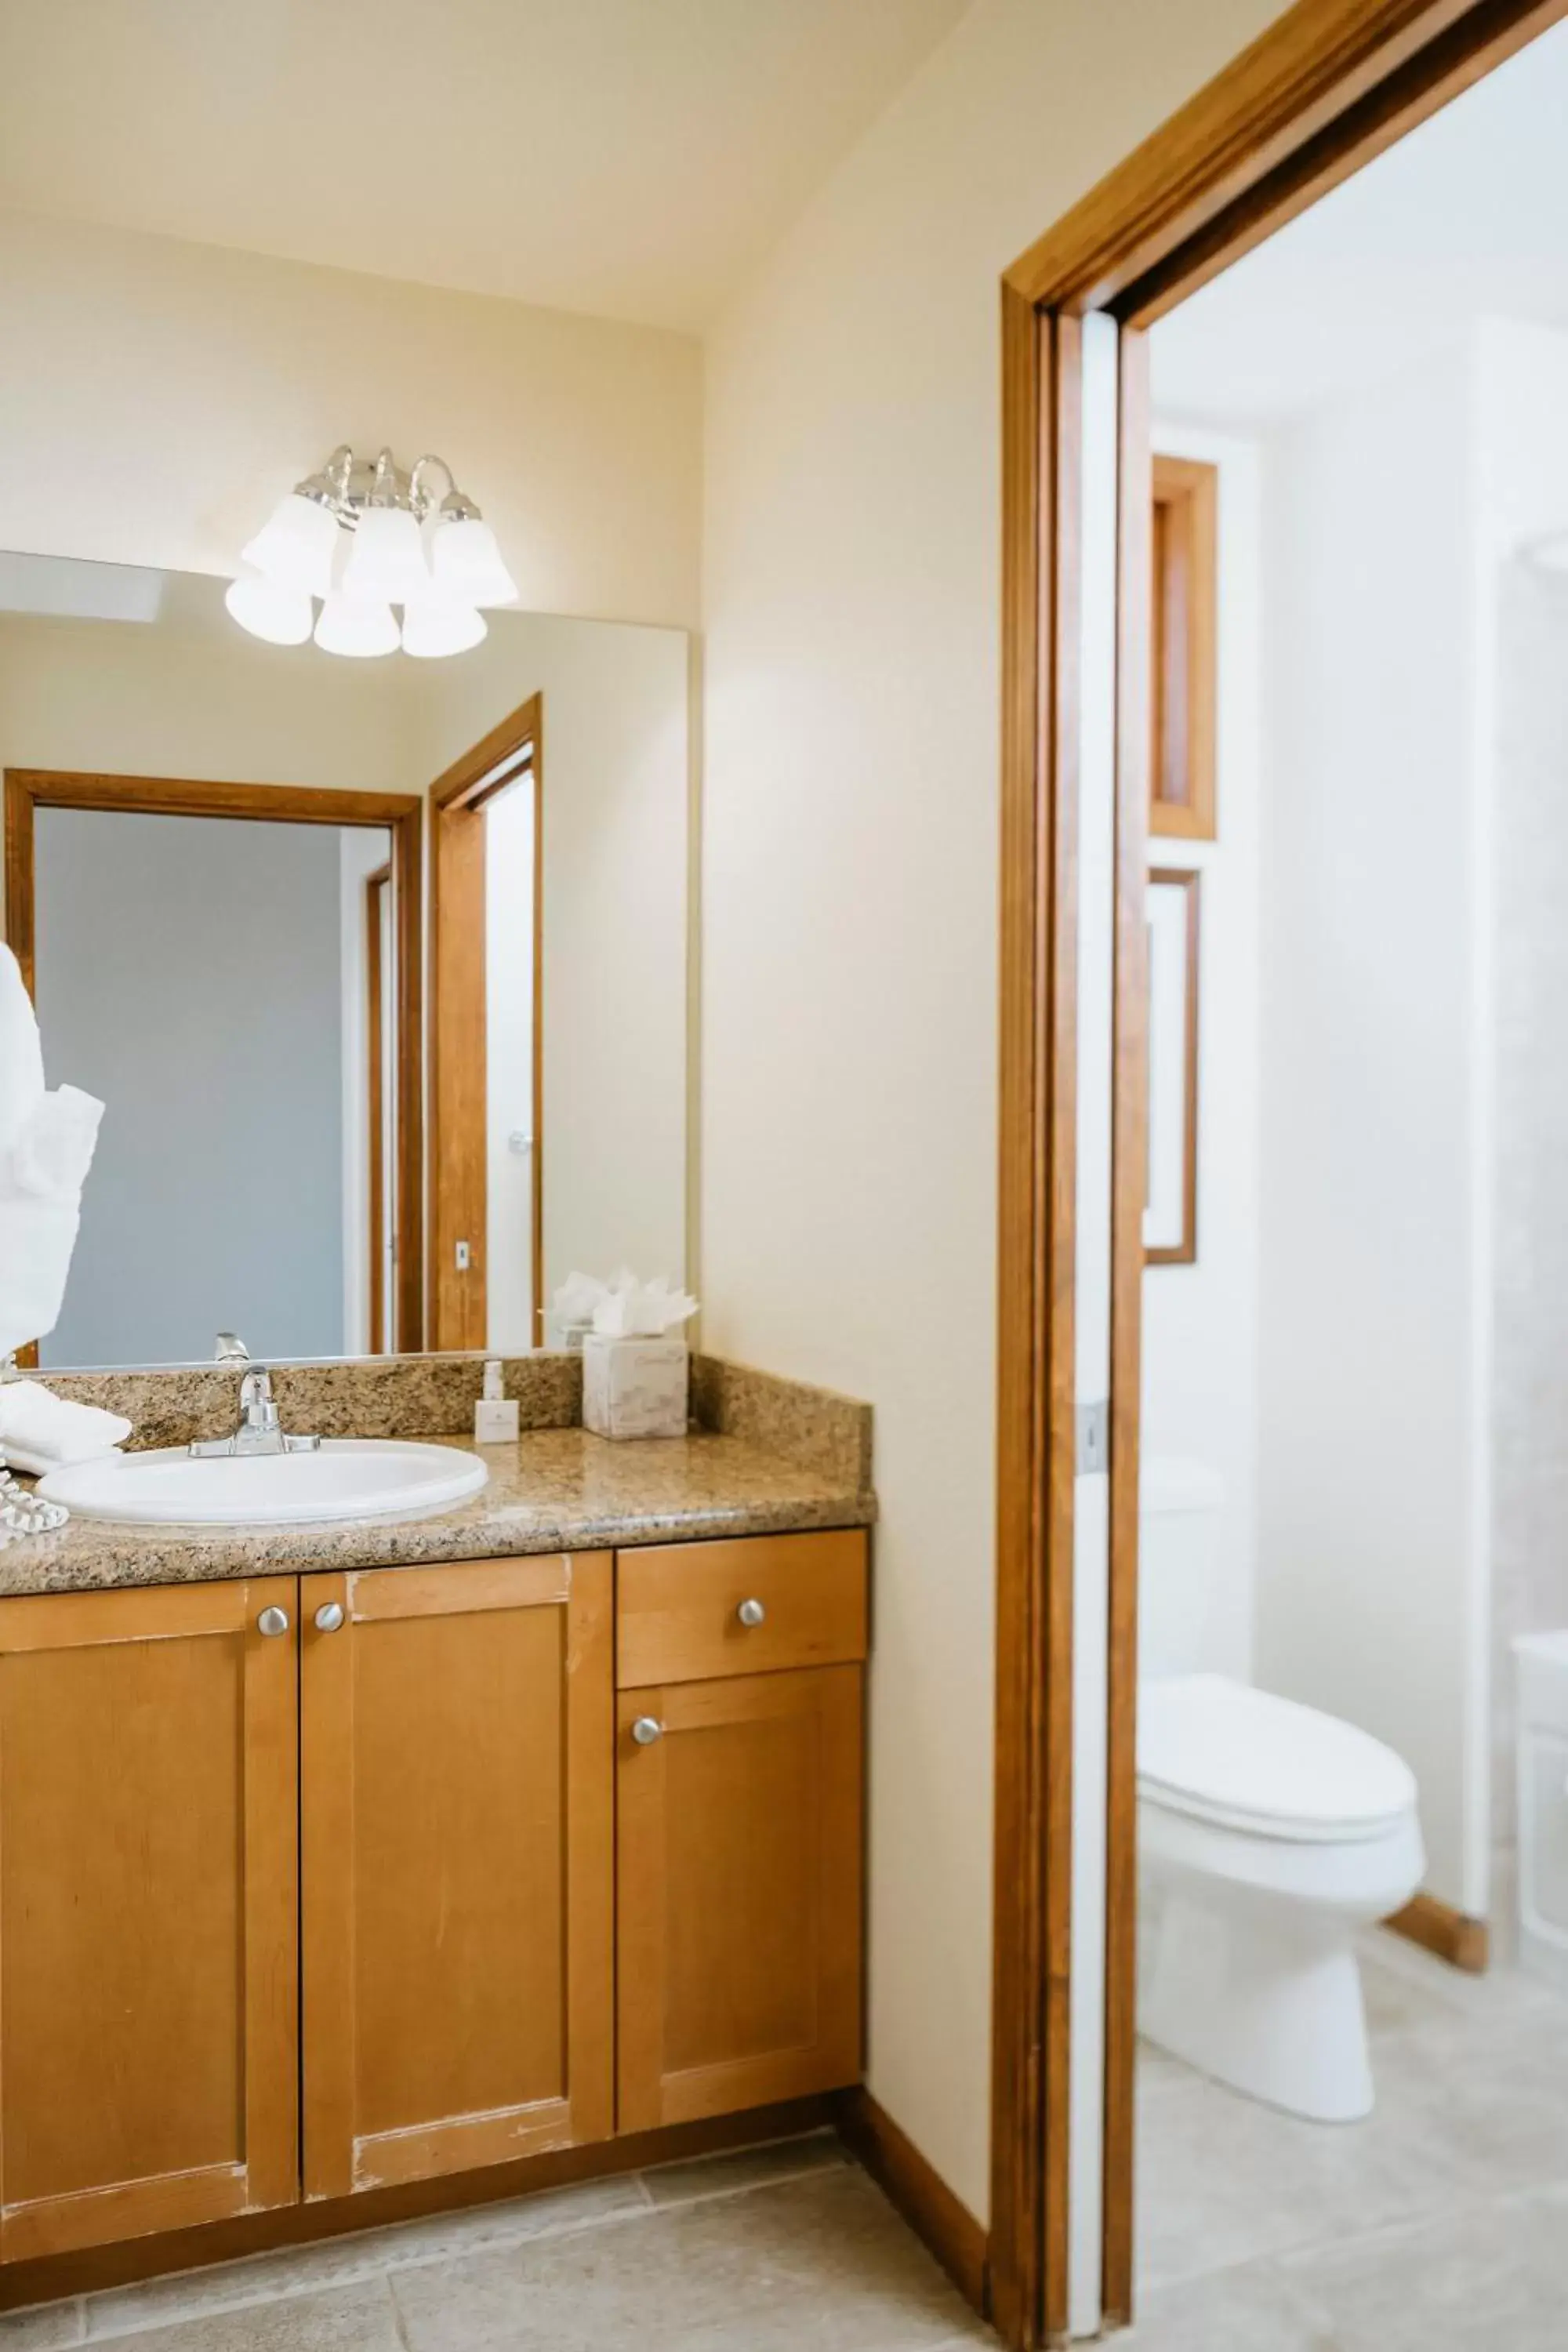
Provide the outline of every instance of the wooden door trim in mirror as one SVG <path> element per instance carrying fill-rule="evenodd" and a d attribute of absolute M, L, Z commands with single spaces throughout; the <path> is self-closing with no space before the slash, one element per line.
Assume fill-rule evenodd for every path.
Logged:
<path fill-rule="evenodd" d="M 36 959 L 35 812 L 47 807 L 384 829 L 390 833 L 398 956 L 396 1099 L 396 1349 L 407 1354 L 424 1346 L 423 800 L 415 794 L 11 768 L 5 771 L 5 898 L 6 934 L 30 993 L 34 989 Z"/>
<path fill-rule="evenodd" d="M 368 1343 L 372 1355 L 386 1353 L 385 1114 L 384 923 L 385 894 L 394 889 L 391 859 L 366 877 L 363 887 L 365 970 L 367 1099 L 366 1118 L 368 1215 L 367 1219 Z"/>
<path fill-rule="evenodd" d="M 429 1341 L 438 1349 L 484 1349 L 488 1344 L 487 1195 L 485 828 L 475 821 L 500 793 L 531 777 L 533 796 L 531 1151 L 531 1342 L 543 1341 L 542 1130 L 542 835 L 543 698 L 535 693 L 437 777 L 431 788 L 431 1083 L 429 1102 L 432 1263 Z M 457 1244 L 479 1235 L 479 1256 L 460 1275 L 456 1265 Z"/>

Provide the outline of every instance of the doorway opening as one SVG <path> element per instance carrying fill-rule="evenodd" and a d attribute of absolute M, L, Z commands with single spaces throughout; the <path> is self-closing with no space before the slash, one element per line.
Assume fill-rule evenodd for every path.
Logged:
<path fill-rule="evenodd" d="M 1183 1158 L 1205 1101 L 1168 1071 L 1151 1129 L 1150 1024 L 1184 1052 L 1190 1029 L 1177 916 L 1164 914 L 1153 952 L 1162 1001 L 1152 1007 L 1149 836 L 1158 709 L 1170 716 L 1189 674 L 1167 668 L 1156 697 L 1155 551 L 1169 559 L 1172 515 L 1157 509 L 1150 331 L 1191 296 L 1566 14 L 1563 5 L 1344 5 L 1304 0 L 1021 259 L 1004 281 L 1004 816 L 996 1971 L 991 2302 L 1009 2342 L 1033 2346 L 1127 2323 L 1133 2312 L 1139 1892 L 1139 1564 L 1146 1219 L 1157 1180 L 1174 1256 L 1148 1278 L 1179 1283 L 1202 1258 L 1215 1208 L 1198 1174 L 1189 1234 Z M 1173 824 L 1160 845 L 1161 870 L 1203 865 Z M 1192 786 L 1173 796 L 1191 823 Z"/>

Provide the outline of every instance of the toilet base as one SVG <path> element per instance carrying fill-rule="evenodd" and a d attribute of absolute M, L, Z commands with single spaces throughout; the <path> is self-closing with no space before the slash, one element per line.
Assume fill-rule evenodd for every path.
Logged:
<path fill-rule="evenodd" d="M 1373 2106 L 1373 2090 L 1361 1982 L 1350 1921 L 1315 1914 L 1306 1906 L 1242 1900 L 1218 1886 L 1195 1895 L 1177 1885 L 1165 1889 L 1140 2000 L 1140 2030 L 1157 2046 L 1239 2092 L 1312 2121 L 1348 2122 L 1364 2118 Z"/>

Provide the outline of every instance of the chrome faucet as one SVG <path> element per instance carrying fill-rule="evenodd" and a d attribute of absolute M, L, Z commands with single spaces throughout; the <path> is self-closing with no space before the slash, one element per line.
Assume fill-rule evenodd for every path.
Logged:
<path fill-rule="evenodd" d="M 266 1366 L 250 1364 L 241 1381 L 238 1393 L 239 1419 L 234 1433 L 226 1439 L 191 1442 L 187 1452 L 194 1457 L 273 1455 L 318 1450 L 321 1443 L 319 1435 L 294 1435 L 284 1433 L 272 1391 L 270 1371 Z"/>

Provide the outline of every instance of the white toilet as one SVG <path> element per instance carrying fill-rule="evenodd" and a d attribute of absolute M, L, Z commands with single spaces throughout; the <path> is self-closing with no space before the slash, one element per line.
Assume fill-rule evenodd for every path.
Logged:
<path fill-rule="evenodd" d="M 1139 1813 L 1141 1880 L 1150 1916 L 1150 1945 L 1141 1971 L 1140 2027 L 1151 2042 L 1234 2088 L 1306 2118 L 1350 2122 L 1371 2112 L 1373 2094 L 1354 1937 L 1398 1908 L 1416 1892 L 1426 1869 L 1414 1775 L 1395 1752 L 1350 1724 L 1210 1671 L 1222 1486 L 1215 1472 L 1193 1462 L 1153 1459 L 1143 1465 L 1141 1522 Z"/>

